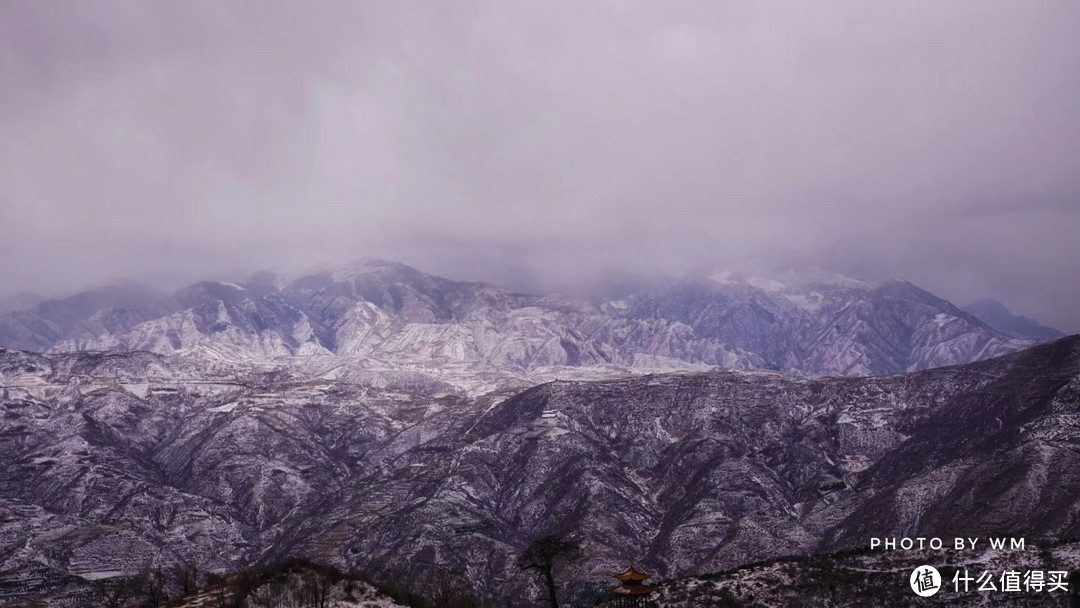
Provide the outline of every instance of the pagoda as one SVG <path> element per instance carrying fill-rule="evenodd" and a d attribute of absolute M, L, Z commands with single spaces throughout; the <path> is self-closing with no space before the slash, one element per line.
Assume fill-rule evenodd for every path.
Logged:
<path fill-rule="evenodd" d="M 631 596 L 646 595 L 651 593 L 656 590 L 655 586 L 644 584 L 644 581 L 650 577 L 650 575 L 638 571 L 632 567 L 614 577 L 620 581 L 620 585 L 612 588 L 611 593 L 621 596 Z"/>

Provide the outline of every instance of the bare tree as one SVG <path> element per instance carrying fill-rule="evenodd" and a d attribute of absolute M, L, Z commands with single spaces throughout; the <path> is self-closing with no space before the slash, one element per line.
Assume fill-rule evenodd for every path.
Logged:
<path fill-rule="evenodd" d="M 135 596 L 135 590 L 133 582 L 129 580 L 106 580 L 95 581 L 93 595 L 95 600 L 95 604 L 107 608 L 123 608 L 129 605 L 129 601 Z"/>
<path fill-rule="evenodd" d="M 214 608 L 231 608 L 231 598 L 227 592 L 224 585 L 220 585 L 215 589 L 213 597 L 213 604 Z"/>
<path fill-rule="evenodd" d="M 314 608 L 327 608 L 334 582 L 330 573 L 324 569 L 319 568 L 307 574 L 307 584 L 310 588 Z"/>
<path fill-rule="evenodd" d="M 414 608 L 418 603 L 419 598 L 418 593 L 416 575 L 405 566 L 401 566 L 391 571 L 383 583 L 384 588 L 400 603 L 404 603 L 411 608 Z"/>
<path fill-rule="evenodd" d="M 199 574 L 197 566 L 191 562 L 185 562 L 174 565 L 171 569 L 174 580 L 182 595 L 187 595 L 195 592 L 198 588 L 198 580 Z"/>
<path fill-rule="evenodd" d="M 581 554 L 581 549 L 577 544 L 554 535 L 549 535 L 533 542 L 517 559 L 517 565 L 522 571 L 535 570 L 542 576 L 548 592 L 549 600 L 552 608 L 558 608 L 557 589 L 553 574 L 553 570 L 557 560 L 561 560 L 565 562 L 573 561 L 579 558 Z"/>
<path fill-rule="evenodd" d="M 465 575 L 459 572 L 439 568 L 435 573 L 433 578 L 432 599 L 436 608 L 473 608 L 476 603 L 471 584 Z"/>
<path fill-rule="evenodd" d="M 140 585 L 146 600 L 146 604 L 151 608 L 158 608 L 165 605 L 169 600 L 168 592 L 166 587 L 164 574 L 158 569 L 144 571 L 139 577 Z"/>

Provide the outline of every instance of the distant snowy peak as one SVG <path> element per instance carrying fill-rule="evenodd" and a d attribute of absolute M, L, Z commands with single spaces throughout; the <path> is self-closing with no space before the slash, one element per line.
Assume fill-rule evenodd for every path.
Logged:
<path fill-rule="evenodd" d="M 0 346 L 42 351 L 135 350 L 245 361 L 283 357 L 341 357 L 369 362 L 378 369 L 409 370 L 455 369 L 512 377 L 550 367 L 644 368 L 717 366 L 732 369 L 764 369 L 815 376 L 883 375 L 973 361 L 1020 350 L 1035 343 L 995 329 L 925 290 L 900 280 L 871 283 L 827 272 L 765 274 L 718 272 L 706 277 L 663 280 L 599 306 L 563 297 L 520 294 L 486 283 L 456 281 L 428 274 L 399 263 L 370 259 L 285 280 L 267 274 L 239 283 L 202 280 L 164 299 L 137 292 L 89 292 L 66 300 L 41 303 L 32 310 L 0 316 Z"/>
<path fill-rule="evenodd" d="M 328 273 L 337 280 L 344 280 L 353 278 L 357 276 L 374 274 L 397 277 L 398 279 L 416 281 L 426 278 L 442 278 L 426 274 L 412 267 L 402 263 L 373 257 L 365 257 L 348 264 L 324 268 L 320 271 L 308 274 L 324 274 Z"/>
<path fill-rule="evenodd" d="M 804 271 L 781 271 L 749 273 L 735 270 L 717 270 L 708 275 L 709 280 L 721 285 L 747 285 L 767 292 L 802 292 L 815 288 L 868 290 L 874 288 L 877 284 L 830 271 L 817 269 Z"/>
<path fill-rule="evenodd" d="M 998 331 L 1017 338 L 1034 339 L 1042 342 L 1064 337 L 1064 333 L 1056 329 L 1043 325 L 1032 319 L 1021 315 L 1014 315 L 1002 302 L 992 299 L 984 299 L 964 307 L 964 311 L 972 315 Z"/>
<path fill-rule="evenodd" d="M 161 295 L 142 285 L 126 282 L 93 289 L 61 299 L 41 301 L 30 308 L 0 315 L 0 346 L 33 351 L 46 350 L 59 341 L 67 339 L 88 339 L 99 335 L 126 331 L 141 322 L 170 312 L 161 300 Z"/>
<path fill-rule="evenodd" d="M 701 280 L 676 281 L 606 304 L 603 311 L 614 317 L 639 321 L 669 321 L 688 327 L 691 344 L 714 342 L 751 355 L 765 368 L 810 375 L 884 375 L 982 359 L 1024 349 L 1035 342 L 1014 339 L 992 329 L 942 299 L 901 279 L 874 284 L 851 280 L 796 280 L 783 283 L 777 280 L 726 274 Z"/>
<path fill-rule="evenodd" d="M 752 289 L 775 296 L 781 296 L 795 306 L 810 312 L 819 312 L 827 299 L 843 299 L 852 297 L 847 292 L 867 292 L 880 285 L 828 271 L 816 270 L 801 272 L 790 271 L 750 274 L 739 271 L 724 270 L 714 272 L 708 276 L 708 280 L 722 288 L 737 289 Z"/>
<path fill-rule="evenodd" d="M 711 280 L 720 285 L 747 285 L 763 291 L 772 292 L 780 292 L 785 290 L 787 286 L 779 281 L 769 278 L 760 276 L 748 275 L 731 271 L 717 271 L 708 276 Z"/>

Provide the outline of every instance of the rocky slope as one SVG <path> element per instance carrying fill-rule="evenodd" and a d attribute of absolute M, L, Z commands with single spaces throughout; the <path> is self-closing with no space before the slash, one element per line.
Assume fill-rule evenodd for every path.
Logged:
<path fill-rule="evenodd" d="M 1080 572 L 1075 571 L 1080 559 L 1080 542 L 1049 543 L 1022 551 L 1000 550 L 984 547 L 975 550 L 890 552 L 858 551 L 768 561 L 710 575 L 674 579 L 660 585 L 654 598 L 659 608 L 696 608 L 701 606 L 770 608 L 776 606 L 878 608 L 919 605 L 1072 607 L 1080 600 Z M 926 564 L 933 564 L 939 571 L 943 584 L 933 596 L 921 600 L 910 588 L 910 573 Z M 1044 581 L 1050 571 L 1066 572 L 1066 588 L 1025 586 L 1023 576 L 1030 571 L 1042 572 Z M 1017 572 L 1020 578 L 1018 590 L 1005 592 L 1000 576 L 1009 571 Z M 953 577 L 958 575 L 977 579 L 966 583 Z M 990 573 L 989 581 L 977 582 L 982 573 Z"/>
<path fill-rule="evenodd" d="M 650 371 L 716 366 L 728 369 L 767 369 L 813 376 L 872 375 L 898 373 L 984 359 L 1020 350 L 1036 342 L 1003 334 L 939 298 L 901 280 L 872 284 L 827 274 L 791 276 L 778 280 L 727 273 L 706 278 L 665 281 L 598 306 L 561 297 L 518 294 L 488 284 L 459 282 L 425 274 L 401 264 L 370 260 L 331 272 L 316 273 L 281 283 L 264 274 L 244 283 L 201 282 L 159 301 L 138 292 L 91 292 L 62 301 L 45 302 L 28 311 L 0 315 L 0 346 L 38 351 L 135 350 L 255 362 L 276 357 L 336 357 L 350 365 L 360 362 L 384 369 L 437 371 L 455 365 L 512 375 L 544 368 L 609 366 Z"/>
<path fill-rule="evenodd" d="M 151 564 L 197 560 L 205 569 L 227 570 L 258 562 L 303 556 L 422 587 L 443 571 L 464 573 L 478 596 L 519 598 L 533 582 L 514 569 L 513 559 L 535 536 L 565 534 L 584 546 L 586 558 L 558 574 L 566 580 L 604 582 L 631 562 L 663 578 L 714 572 L 773 557 L 860 548 L 873 536 L 1025 536 L 1033 543 L 1080 537 L 1080 338 L 1074 336 L 1016 354 L 979 363 L 887 377 L 810 379 L 765 372 L 680 373 L 594 382 L 553 382 L 520 392 L 468 397 L 431 386 L 402 390 L 359 379 L 333 382 L 282 370 L 140 353 L 38 355 L 8 351 L 1 355 L 0 492 L 0 594 L 48 593 L 64 577 L 99 578 L 134 572 Z"/>

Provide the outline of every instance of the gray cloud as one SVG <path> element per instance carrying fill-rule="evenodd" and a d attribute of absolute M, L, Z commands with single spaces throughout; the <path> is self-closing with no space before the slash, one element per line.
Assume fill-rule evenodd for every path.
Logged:
<path fill-rule="evenodd" d="M 603 273 L 675 271 L 756 262 L 823 265 L 875 279 L 901 275 L 959 302 L 989 295 L 1068 330 L 1080 331 L 1080 41 L 1080 5 L 1075 2 L 636 2 L 318 2 L 48 3 L 14 0 L 0 6 L 0 291 L 67 291 L 116 276 L 137 276 L 168 284 L 241 269 L 300 266 L 370 254 L 399 259 L 438 273 L 539 287 L 583 284 Z"/>

